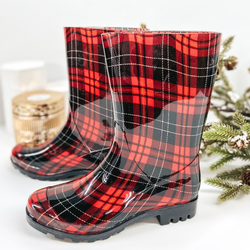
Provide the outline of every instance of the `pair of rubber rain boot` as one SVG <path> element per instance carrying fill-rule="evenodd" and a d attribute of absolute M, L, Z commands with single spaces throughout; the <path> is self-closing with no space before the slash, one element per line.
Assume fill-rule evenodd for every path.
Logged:
<path fill-rule="evenodd" d="M 195 215 L 200 183 L 199 149 L 202 132 L 209 107 L 211 94 L 216 74 L 220 46 L 221 34 L 212 32 L 190 32 L 144 31 L 131 29 L 107 28 L 65 28 L 65 33 L 70 84 L 70 110 L 67 122 L 62 130 L 53 140 L 38 148 L 28 149 L 20 145 L 14 147 L 11 159 L 15 166 L 23 173 L 33 178 L 44 180 L 64 179 L 80 175 L 81 177 L 72 181 L 35 191 L 29 198 L 26 210 L 29 224 L 43 233 L 50 233 L 61 239 L 68 238 L 74 241 L 94 241 L 107 238 L 121 231 L 127 226 L 148 217 L 157 217 L 161 225 L 185 220 Z"/>

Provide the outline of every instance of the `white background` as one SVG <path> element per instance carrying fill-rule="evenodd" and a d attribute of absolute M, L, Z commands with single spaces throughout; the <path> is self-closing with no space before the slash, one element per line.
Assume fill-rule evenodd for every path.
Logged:
<path fill-rule="evenodd" d="M 247 69 L 250 65 L 250 1 L 246 0 L 207 0 L 145 1 L 128 0 L 124 1 L 114 0 L 90 1 L 76 0 L 0 0 L 0 65 L 6 62 L 18 60 L 43 60 L 46 64 L 47 81 L 53 81 L 67 78 L 63 26 L 130 26 L 139 27 L 140 23 L 146 23 L 149 29 L 166 30 L 206 30 L 223 32 L 224 39 L 231 35 L 236 35 L 231 54 L 239 58 L 238 69 L 228 74 L 230 81 L 239 93 L 249 86 L 250 78 Z M 83 243 L 78 244 L 60 241 L 55 239 L 51 236 L 45 236 L 32 228 L 25 222 L 25 208 L 28 196 L 35 190 L 54 183 L 36 181 L 22 175 L 12 167 L 9 159 L 11 150 L 14 145 L 14 139 L 5 133 L 4 127 L 0 125 L 0 195 L 1 199 L 0 208 L 0 249 L 49 249 L 150 249 L 154 248 L 161 249 L 249 249 L 250 200 L 247 196 L 219 205 L 216 201 L 219 191 L 202 183 L 198 207 L 198 212 L 195 218 L 188 221 L 167 226 L 159 226 L 154 218 L 129 227 L 121 233 L 107 240 L 89 244 Z M 208 170 L 209 163 L 202 163 L 202 178 L 216 175 Z M 0 98 L 0 123 L 2 118 L 1 97 Z"/>

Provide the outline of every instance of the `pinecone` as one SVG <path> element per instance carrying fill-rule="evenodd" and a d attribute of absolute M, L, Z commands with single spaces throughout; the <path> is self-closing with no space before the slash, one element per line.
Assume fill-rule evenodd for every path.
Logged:
<path fill-rule="evenodd" d="M 250 187 L 250 172 L 248 171 L 244 172 L 243 172 L 241 176 L 242 183 L 245 184 L 249 185 Z"/>
<path fill-rule="evenodd" d="M 249 143 L 249 137 L 239 136 L 234 137 L 231 141 L 231 144 L 233 148 L 240 150 L 248 147 Z"/>
<path fill-rule="evenodd" d="M 239 139 L 239 140 L 231 142 L 232 147 L 239 150 L 246 148 L 247 148 L 248 144 L 249 143 L 247 143 L 243 140 Z"/>
<path fill-rule="evenodd" d="M 227 61 L 224 65 L 227 70 L 231 70 L 235 69 L 236 66 L 238 62 L 237 63 L 237 58 L 233 56 L 231 57 L 227 58 L 231 60 L 232 61 Z"/>

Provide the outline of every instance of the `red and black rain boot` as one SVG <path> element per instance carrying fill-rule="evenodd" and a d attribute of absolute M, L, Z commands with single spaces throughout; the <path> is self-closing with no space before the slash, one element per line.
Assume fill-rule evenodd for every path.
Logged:
<path fill-rule="evenodd" d="M 157 217 L 161 225 L 185 220 L 194 216 L 196 212 L 196 206 L 200 184 L 199 147 L 204 123 L 209 107 L 211 94 L 216 74 L 219 53 L 221 34 L 206 32 L 136 32 L 132 33 L 114 33 L 102 35 L 110 79 L 115 125 L 115 134 L 111 149 L 99 166 L 93 171 L 83 177 L 67 183 L 45 188 L 34 192 L 29 199 L 27 207 L 27 219 L 31 226 L 44 233 L 50 233 L 61 239 L 69 238 L 75 241 L 86 241 L 90 242 L 101 239 L 105 239 L 123 230 L 127 226 L 149 217 Z"/>
<path fill-rule="evenodd" d="M 21 145 L 18 145 L 13 149 L 11 159 L 14 165 L 22 173 L 32 178 L 43 180 L 51 180 L 64 179 L 85 174 L 96 167 L 103 159 L 108 151 L 113 139 L 114 130 L 113 129 L 113 115 L 110 91 L 108 81 L 101 38 L 101 34 L 105 32 L 113 32 L 117 30 L 123 30 L 123 28 L 65 28 L 66 49 L 70 84 L 70 110 L 66 124 L 58 135 L 51 141 L 39 147 L 31 149 Z"/>

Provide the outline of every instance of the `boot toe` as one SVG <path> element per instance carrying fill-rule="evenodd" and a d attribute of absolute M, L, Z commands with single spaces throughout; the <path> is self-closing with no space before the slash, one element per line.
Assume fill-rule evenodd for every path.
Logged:
<path fill-rule="evenodd" d="M 53 209 L 50 205 L 47 196 L 47 188 L 43 188 L 34 192 L 29 198 L 26 210 L 27 211 L 27 215 L 30 217 L 36 222 L 45 226 L 50 223 L 51 220 L 55 218 L 56 214 L 54 213 Z"/>
<path fill-rule="evenodd" d="M 11 158 L 14 163 L 15 163 L 20 160 L 22 159 L 23 155 L 23 145 L 19 144 L 15 146 L 12 151 Z"/>
<path fill-rule="evenodd" d="M 30 149 L 25 147 L 24 145 L 20 144 L 19 144 L 15 146 L 12 151 L 11 158 L 12 163 L 18 167 L 20 167 L 26 169 L 29 167 L 29 163 L 28 165 L 25 161 L 25 154 L 27 154 Z"/>

